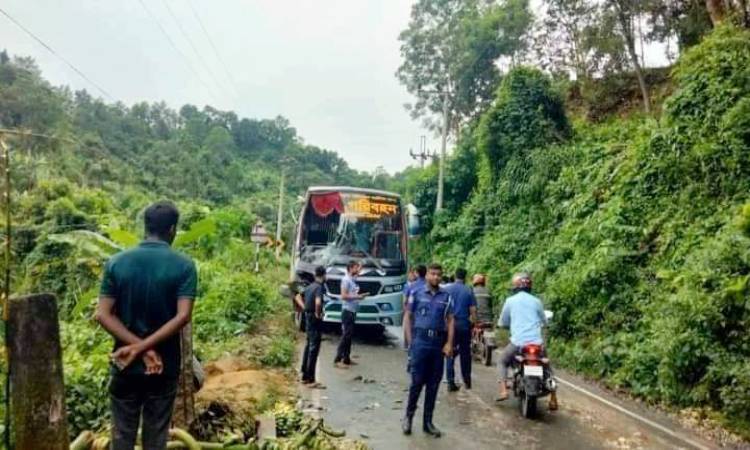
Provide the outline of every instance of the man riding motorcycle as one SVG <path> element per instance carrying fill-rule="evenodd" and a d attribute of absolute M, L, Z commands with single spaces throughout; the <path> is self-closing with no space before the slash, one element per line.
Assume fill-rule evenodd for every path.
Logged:
<path fill-rule="evenodd" d="M 515 356 L 524 345 L 531 344 L 543 345 L 542 327 L 546 325 L 547 321 L 541 300 L 531 294 L 532 280 L 528 273 L 522 272 L 515 274 L 512 279 L 512 284 L 514 295 L 506 299 L 497 326 L 510 329 L 510 342 L 503 351 L 499 363 L 500 372 L 498 401 L 506 400 L 509 396 L 508 390 L 511 379 L 508 372 Z M 557 410 L 557 401 L 556 392 L 552 391 L 549 401 L 549 410 Z"/>

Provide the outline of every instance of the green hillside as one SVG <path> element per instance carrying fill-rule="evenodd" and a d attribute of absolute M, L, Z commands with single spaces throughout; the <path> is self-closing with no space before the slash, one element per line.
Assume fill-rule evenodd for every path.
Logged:
<path fill-rule="evenodd" d="M 370 175 L 354 171 L 336 153 L 305 144 L 288 121 L 281 117 L 260 120 L 241 118 L 234 113 L 186 105 L 177 112 L 163 103 L 108 104 L 84 91 L 72 92 L 67 88 L 50 86 L 30 58 L 11 58 L 4 52 L 0 53 L 0 128 L 18 130 L 28 134 L 3 136 L 11 149 L 12 209 L 13 230 L 11 268 L 13 294 L 51 292 L 57 295 L 62 326 L 68 417 L 72 434 L 85 429 L 103 430 L 110 421 L 106 391 L 111 339 L 91 320 L 103 264 L 114 252 L 137 243 L 142 233 L 142 210 L 155 200 L 172 199 L 183 213 L 175 246 L 198 261 L 200 301 L 193 314 L 197 353 L 206 359 L 246 344 L 241 335 L 260 325 L 271 312 L 289 308 L 276 294 L 276 283 L 283 279 L 288 262 L 277 263 L 268 248 L 261 251 L 262 274 L 252 273 L 256 248 L 249 240 L 253 224 L 261 218 L 270 232 L 274 230 L 281 169 L 287 174 L 283 240 L 289 240 L 293 225 L 291 210 L 299 209 L 295 201 L 308 185 L 343 183 L 377 187 Z M 294 348 L 294 336 L 281 334 L 274 336 L 272 344 L 254 356 L 262 366 L 289 366 Z M 8 371 L 3 357 L 3 378 Z"/>
<path fill-rule="evenodd" d="M 398 186 L 426 212 L 430 232 L 414 250 L 416 259 L 435 258 L 454 268 L 460 266 L 489 273 L 494 294 L 505 297 L 511 272 L 523 269 L 533 273 L 537 290 L 556 315 L 551 332 L 554 358 L 561 364 L 648 399 L 682 407 L 709 407 L 737 429 L 750 430 L 750 285 L 750 51 L 750 32 L 722 27 L 681 57 L 671 76 L 676 90 L 666 101 L 661 119 L 637 115 L 594 122 L 565 115 L 563 96 L 549 77 L 535 69 L 515 68 L 503 79 L 492 105 L 474 125 L 465 130 L 447 170 L 447 208 L 434 217 L 435 168 L 402 174 Z"/>

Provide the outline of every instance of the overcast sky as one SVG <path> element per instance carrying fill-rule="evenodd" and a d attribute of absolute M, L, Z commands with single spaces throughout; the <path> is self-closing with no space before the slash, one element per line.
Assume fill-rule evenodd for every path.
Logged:
<path fill-rule="evenodd" d="M 400 62 L 397 34 L 408 24 L 411 2 L 399 0 L 329 0 L 321 1 L 283 0 L 143 0 L 189 63 L 176 51 L 138 0 L 105 1 L 101 0 L 3 0 L 2 7 L 115 98 L 126 103 L 163 100 L 177 109 L 184 103 L 209 104 L 251 118 L 270 118 L 281 114 L 289 119 L 307 143 L 339 152 L 355 169 L 371 170 L 380 165 L 391 173 L 413 162 L 408 154 L 409 148 L 418 146 L 419 136 L 426 133 L 408 115 L 402 106 L 411 98 L 393 76 Z M 5 18 L 0 15 L 0 46 L 13 54 L 34 56 L 50 82 L 99 92 Z M 232 76 L 232 84 L 189 6 L 194 6 Z M 181 25 L 214 75 L 207 70 L 180 31 Z M 165 1 L 174 13 L 179 24 L 171 16 Z"/>
<path fill-rule="evenodd" d="M 176 109 L 186 103 L 209 104 L 224 110 L 234 110 L 240 117 L 271 118 L 280 115 L 287 117 L 307 143 L 338 152 L 356 169 L 369 170 L 382 165 L 390 174 L 413 163 L 408 153 L 410 147 L 417 149 L 420 135 L 427 134 L 429 148 L 438 149 L 438 141 L 409 117 L 403 106 L 411 98 L 393 76 L 400 62 L 398 34 L 408 23 L 412 0 L 144 0 L 147 10 L 139 0 L 2 0 L 2 7 L 116 99 L 128 103 L 163 100 Z M 0 16 L 0 46 L 13 54 L 33 56 L 52 84 L 66 84 L 76 89 L 85 88 L 97 96 L 97 90 L 4 17 Z M 190 7 L 193 6 L 231 74 L 227 74 Z M 167 38 L 147 9 L 166 30 Z M 190 42 L 182 35 L 180 26 L 190 38 Z M 172 39 L 179 51 L 169 43 Z"/>

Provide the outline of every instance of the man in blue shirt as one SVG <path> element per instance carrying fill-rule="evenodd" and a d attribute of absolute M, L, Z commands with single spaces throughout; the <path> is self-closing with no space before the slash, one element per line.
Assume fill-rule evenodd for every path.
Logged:
<path fill-rule="evenodd" d="M 471 334 L 472 326 L 477 320 L 477 303 L 473 291 L 465 283 L 467 273 L 465 269 L 460 268 L 455 271 L 455 282 L 448 285 L 444 288 L 451 296 L 455 325 L 455 344 L 454 353 L 459 354 L 462 378 L 466 389 L 471 389 Z M 446 361 L 446 375 L 448 383 L 448 390 L 452 392 L 460 390 L 455 381 L 455 357 L 448 357 Z"/>
<path fill-rule="evenodd" d="M 541 300 L 531 294 L 532 281 L 529 274 L 522 272 L 514 275 L 512 281 L 514 295 L 506 299 L 497 326 L 510 329 L 510 342 L 503 351 L 499 363 L 500 370 L 499 391 L 498 401 L 507 400 L 509 379 L 508 369 L 516 353 L 526 344 L 543 345 L 542 327 L 546 325 L 546 318 Z M 553 392 L 549 403 L 557 402 Z"/>
<path fill-rule="evenodd" d="M 414 271 L 416 278 L 412 281 L 406 284 L 403 291 L 404 298 L 403 299 L 403 307 L 402 309 L 405 315 L 407 310 L 407 306 L 410 298 L 413 293 L 425 287 L 425 278 L 427 271 L 426 265 L 417 265 L 414 269 Z M 404 344 L 407 349 L 408 347 L 406 344 L 406 331 L 404 327 Z"/>
<path fill-rule="evenodd" d="M 442 270 L 440 265 L 432 264 L 427 271 L 426 286 L 411 294 L 404 318 L 404 328 L 406 332 L 406 341 L 409 348 L 411 361 L 410 366 L 411 381 L 405 417 L 402 421 L 402 432 L 407 435 L 411 434 L 413 418 L 422 389 L 426 389 L 423 414 L 423 428 L 424 432 L 435 437 L 441 437 L 441 431 L 435 427 L 432 421 L 439 385 L 443 375 L 443 356 L 451 356 L 453 349 L 454 321 L 450 295 L 439 286 Z"/>
<path fill-rule="evenodd" d="M 403 290 L 404 298 L 404 311 L 406 311 L 406 305 L 412 293 L 424 287 L 426 283 L 425 278 L 427 271 L 426 265 L 419 265 L 414 268 L 416 278 L 412 281 L 407 283 Z"/>
<path fill-rule="evenodd" d="M 359 287 L 356 282 L 356 278 L 359 273 L 361 266 L 358 261 L 352 260 L 347 264 L 347 274 L 341 281 L 341 289 L 342 311 L 341 315 L 342 331 L 341 340 L 339 344 L 334 362 L 335 366 L 341 368 L 347 368 L 354 364 L 350 359 L 352 340 L 353 334 L 359 303 L 366 296 L 359 293 Z"/>

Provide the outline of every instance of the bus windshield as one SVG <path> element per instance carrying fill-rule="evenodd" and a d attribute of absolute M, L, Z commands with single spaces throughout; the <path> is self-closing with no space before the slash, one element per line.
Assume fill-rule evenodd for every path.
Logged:
<path fill-rule="evenodd" d="M 398 198 L 370 194 L 339 192 L 311 194 L 303 219 L 300 257 L 305 262 L 319 264 L 345 264 L 354 257 L 365 264 L 379 267 L 398 267 L 403 265 L 406 257 L 403 230 L 402 212 Z"/>

